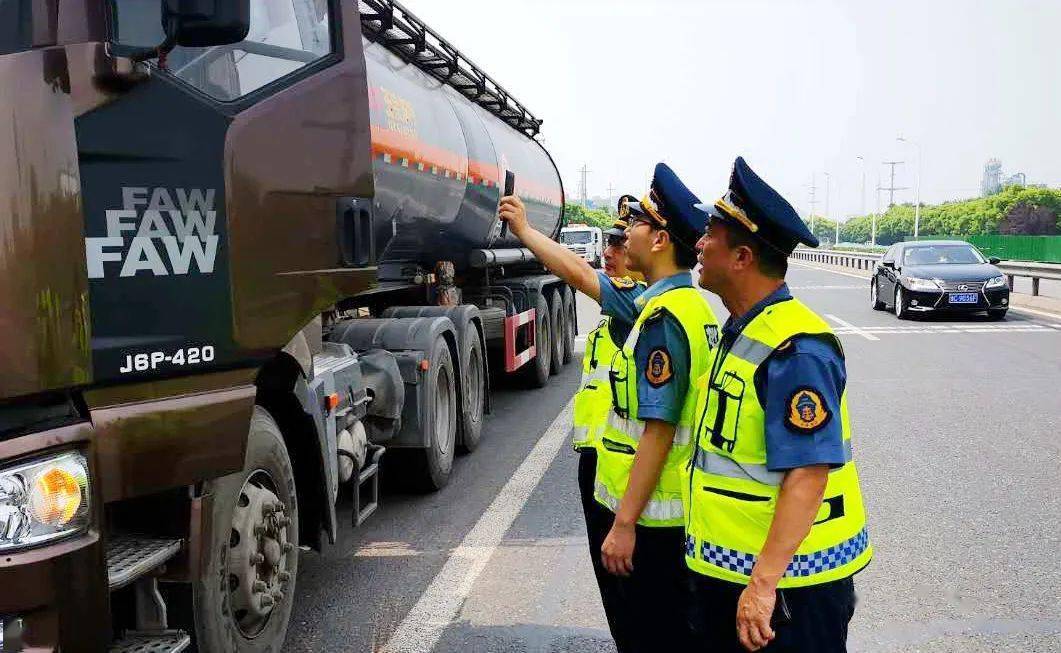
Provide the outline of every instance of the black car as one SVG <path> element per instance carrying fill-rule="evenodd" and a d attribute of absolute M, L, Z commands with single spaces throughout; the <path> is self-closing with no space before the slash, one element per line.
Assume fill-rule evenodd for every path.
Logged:
<path fill-rule="evenodd" d="M 875 268 L 870 287 L 870 297 L 873 308 L 877 310 L 892 309 L 899 319 L 908 319 L 916 314 L 937 313 L 962 313 L 985 312 L 993 319 L 1003 319 L 1008 311 L 1010 290 L 1005 276 L 996 266 L 1000 261 L 996 258 L 987 259 L 973 246 L 962 241 L 924 240 L 898 243 L 889 248 Z"/>

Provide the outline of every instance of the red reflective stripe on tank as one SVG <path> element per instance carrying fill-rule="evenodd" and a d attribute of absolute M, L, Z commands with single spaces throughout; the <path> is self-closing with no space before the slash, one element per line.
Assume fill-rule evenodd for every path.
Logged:
<path fill-rule="evenodd" d="M 404 167 L 413 167 L 426 173 L 429 166 L 452 174 L 458 180 L 468 179 L 470 183 L 482 184 L 486 187 L 495 187 L 501 185 L 497 165 L 466 159 L 451 151 L 432 145 L 412 136 L 375 124 L 371 128 L 371 148 L 373 156 L 390 157 L 390 162 L 404 162 Z M 561 197 L 558 191 L 534 180 L 517 177 L 518 195 L 559 206 Z"/>

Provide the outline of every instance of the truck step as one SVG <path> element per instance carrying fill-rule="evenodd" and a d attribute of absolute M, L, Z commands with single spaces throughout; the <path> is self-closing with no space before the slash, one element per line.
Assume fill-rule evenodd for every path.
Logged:
<path fill-rule="evenodd" d="M 191 644 L 191 638 L 185 632 L 177 630 L 169 630 L 162 632 L 146 632 L 128 631 L 120 641 L 116 642 L 108 649 L 108 653 L 177 653 L 186 649 Z"/>
<path fill-rule="evenodd" d="M 366 465 L 359 473 L 353 485 L 354 489 L 352 520 L 355 527 L 359 526 L 379 508 L 379 481 L 380 459 L 387 449 L 380 445 L 368 444 Z"/>
<path fill-rule="evenodd" d="M 109 584 L 112 591 L 128 585 L 156 569 L 178 553 L 182 545 L 182 539 L 161 538 L 127 535 L 114 535 L 107 540 L 106 555 Z M 154 651 L 157 649 L 142 649 L 146 651 Z"/>

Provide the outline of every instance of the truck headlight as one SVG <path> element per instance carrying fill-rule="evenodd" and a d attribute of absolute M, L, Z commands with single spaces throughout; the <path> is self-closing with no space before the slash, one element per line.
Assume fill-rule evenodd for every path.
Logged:
<path fill-rule="evenodd" d="M 919 291 L 937 291 L 942 290 L 935 280 L 928 279 L 924 279 L 913 277 L 907 277 L 905 280 L 907 286 L 910 290 Z"/>
<path fill-rule="evenodd" d="M 1002 287 L 1007 285 L 1007 281 L 1005 275 L 999 275 L 988 280 L 985 285 L 986 288 L 995 288 Z"/>
<path fill-rule="evenodd" d="M 0 551 L 20 548 L 53 540 L 83 531 L 88 527 L 90 515 L 90 492 L 87 462 L 79 452 L 68 452 L 62 454 L 0 470 Z"/>

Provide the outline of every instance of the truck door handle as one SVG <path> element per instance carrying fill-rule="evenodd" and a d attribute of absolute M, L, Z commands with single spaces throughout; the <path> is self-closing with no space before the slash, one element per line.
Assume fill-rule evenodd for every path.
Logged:
<path fill-rule="evenodd" d="M 375 264 L 376 256 L 372 222 L 371 200 L 367 198 L 340 198 L 337 202 L 337 226 L 336 233 L 338 242 L 340 262 L 348 267 L 367 267 Z"/>

